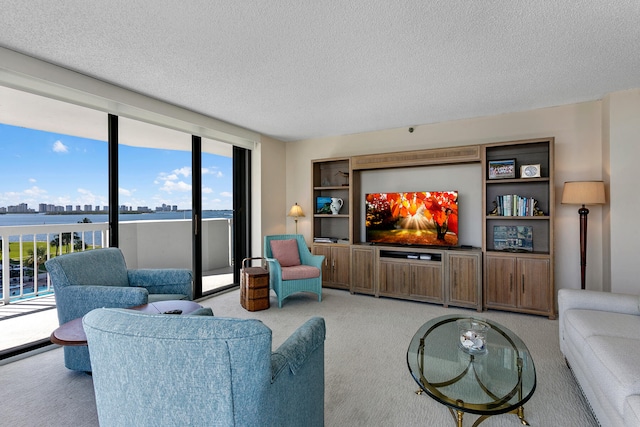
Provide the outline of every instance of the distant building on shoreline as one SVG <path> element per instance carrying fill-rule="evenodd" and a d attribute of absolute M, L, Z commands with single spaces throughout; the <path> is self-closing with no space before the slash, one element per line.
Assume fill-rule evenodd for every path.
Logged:
<path fill-rule="evenodd" d="M 22 213 L 69 214 L 82 213 L 105 214 L 109 212 L 109 205 L 92 207 L 94 205 L 86 204 L 83 208 L 79 205 L 74 206 L 70 205 L 63 206 L 43 203 L 39 203 L 37 212 L 34 208 L 29 208 L 27 203 L 19 203 L 21 204 L 5 207 L 0 207 L 0 214 L 7 213 Z M 120 205 L 119 212 L 136 213 L 152 213 L 154 211 L 147 206 L 139 206 L 134 210 L 132 206 Z M 156 207 L 155 212 L 178 212 L 178 205 L 172 205 L 162 204 L 162 206 Z"/>
<path fill-rule="evenodd" d="M 162 206 L 159 206 L 155 208 L 155 211 L 158 212 L 172 212 L 170 211 L 176 212 L 179 210 L 178 209 L 177 205 L 167 205 L 163 203 Z"/>
<path fill-rule="evenodd" d="M 20 203 L 22 204 L 11 206 L 6 207 L 1 207 L 0 209 L 0 213 L 35 213 L 35 209 L 30 209 L 26 203 Z"/>

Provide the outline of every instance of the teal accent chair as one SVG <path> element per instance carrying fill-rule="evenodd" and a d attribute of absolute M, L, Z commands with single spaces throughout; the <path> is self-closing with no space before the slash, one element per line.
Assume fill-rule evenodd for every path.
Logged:
<path fill-rule="evenodd" d="M 142 313 L 130 310 L 104 308 L 91 311 L 82 320 L 87 337 L 93 371 L 93 380 L 98 418 L 101 427 L 122 426 L 192 426 L 321 427 L 324 423 L 324 357 L 325 323 L 323 318 L 313 317 L 297 329 L 279 348 L 272 352 L 272 331 L 257 319 L 238 319 L 204 316 L 180 316 Z"/>
<path fill-rule="evenodd" d="M 325 257 L 322 255 L 314 255 L 310 252 L 302 235 L 296 234 L 285 234 L 283 235 L 272 235 L 264 237 L 264 255 L 268 264 L 270 288 L 274 290 L 277 296 L 278 301 L 278 305 L 281 309 L 283 300 L 292 294 L 303 291 L 314 293 L 318 295 L 318 301 L 322 301 L 322 267 Z M 297 243 L 297 262 L 289 260 L 286 262 L 275 254 L 272 247 L 272 242 L 277 241 L 287 241 L 295 240 Z"/>
<path fill-rule="evenodd" d="M 83 316 L 93 309 L 104 307 L 126 308 L 162 300 L 192 300 L 192 272 L 187 269 L 127 269 L 124 257 L 119 248 L 104 248 L 66 254 L 50 259 L 45 264 L 53 286 L 60 325 Z M 64 346 L 65 367 L 72 370 L 91 372 L 91 366 L 87 346 Z"/>

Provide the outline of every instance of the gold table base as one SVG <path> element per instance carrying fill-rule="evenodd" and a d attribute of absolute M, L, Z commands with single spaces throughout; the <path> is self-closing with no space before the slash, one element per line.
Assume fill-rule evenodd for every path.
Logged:
<path fill-rule="evenodd" d="M 464 411 L 459 410 L 455 410 L 450 407 L 447 407 L 451 414 L 457 427 L 463 427 L 463 423 Z M 506 412 L 506 414 L 513 414 L 517 415 L 520 421 L 523 425 L 530 426 L 529 422 L 525 419 L 524 414 L 524 406 L 521 406 L 509 412 Z M 482 422 L 490 417 L 496 415 L 482 415 L 473 423 L 472 427 L 476 427 L 482 423 Z M 419 388 L 415 393 L 419 395 L 423 395 L 423 390 Z M 504 415 L 502 414 L 495 414 L 498 415 Z"/>

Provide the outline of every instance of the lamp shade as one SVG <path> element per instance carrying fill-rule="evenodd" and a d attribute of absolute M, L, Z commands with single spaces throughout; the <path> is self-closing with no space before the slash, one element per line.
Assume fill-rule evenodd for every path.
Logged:
<path fill-rule="evenodd" d="M 572 182 L 565 182 L 564 185 L 561 204 L 591 205 L 598 204 L 603 204 L 606 202 L 605 197 L 604 181 L 574 181 Z"/>
<path fill-rule="evenodd" d="M 303 217 L 305 216 L 300 206 L 296 203 L 291 207 L 291 208 L 287 216 L 294 217 L 294 218 Z"/>

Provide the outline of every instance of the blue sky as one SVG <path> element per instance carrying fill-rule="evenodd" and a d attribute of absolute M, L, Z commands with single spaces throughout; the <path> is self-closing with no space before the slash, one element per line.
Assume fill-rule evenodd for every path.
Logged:
<path fill-rule="evenodd" d="M 106 141 L 99 141 L 0 124 L 0 155 L 2 159 L 3 179 L 0 188 L 0 208 L 27 202 L 29 207 L 37 210 L 40 203 L 59 205 L 82 205 L 103 206 L 108 204 L 108 149 Z M 191 152 L 142 148 L 119 145 L 119 204 L 133 207 L 146 206 L 152 209 L 163 204 L 176 205 L 181 209 L 191 209 Z M 203 179 L 203 209 L 232 209 L 232 159 L 204 153 L 202 161 Z"/>

